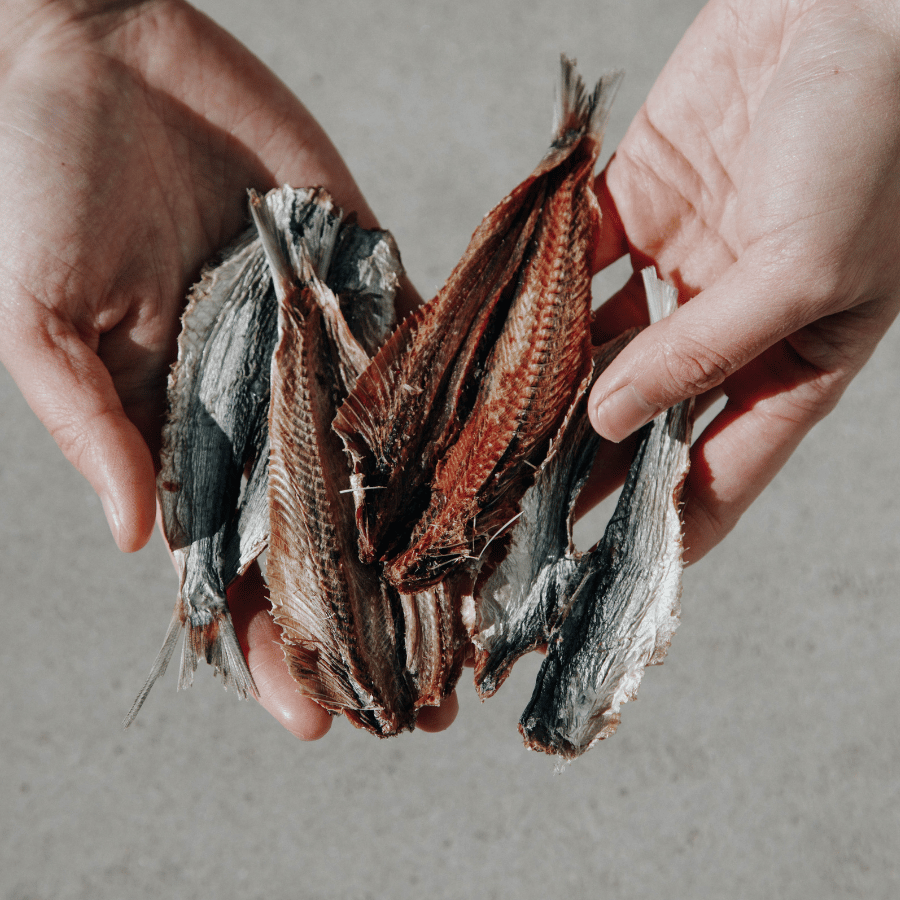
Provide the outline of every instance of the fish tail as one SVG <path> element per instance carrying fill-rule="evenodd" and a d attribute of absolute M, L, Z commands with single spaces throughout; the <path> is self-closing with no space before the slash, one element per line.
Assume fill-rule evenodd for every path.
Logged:
<path fill-rule="evenodd" d="M 600 142 L 609 117 L 612 104 L 624 74 L 623 70 L 614 70 L 603 75 L 596 85 L 593 92 L 588 95 L 583 80 L 576 70 L 576 62 L 562 54 L 561 61 L 560 80 L 557 91 L 554 122 L 553 144 L 557 147 L 569 145 L 586 134 L 591 134 Z"/>
<path fill-rule="evenodd" d="M 182 654 L 178 690 L 191 687 L 194 673 L 201 658 L 213 667 L 215 675 L 221 674 L 224 686 L 233 688 L 242 700 L 250 695 L 259 696 L 256 687 L 240 646 L 227 605 L 215 610 L 212 620 L 199 625 L 186 621 L 186 631 Z"/>
<path fill-rule="evenodd" d="M 163 644 L 154 662 L 150 673 L 128 713 L 123 721 L 123 729 L 128 728 L 137 715 L 155 682 L 164 674 L 173 653 L 178 636 L 183 625 L 183 614 L 180 609 L 181 603 L 179 602 L 169 624 Z"/>
<path fill-rule="evenodd" d="M 215 612 L 214 617 L 210 622 L 200 625 L 193 625 L 186 616 L 182 603 L 179 599 L 167 630 L 163 644 L 155 660 L 150 673 L 123 722 L 123 728 L 127 728 L 134 720 L 156 681 L 164 675 L 173 653 L 181 628 L 187 626 L 182 651 L 178 690 L 190 687 L 200 658 L 204 658 L 214 669 L 215 674 L 221 673 L 225 688 L 231 686 L 243 700 L 249 695 L 258 696 L 258 692 L 242 651 L 227 607 Z"/>

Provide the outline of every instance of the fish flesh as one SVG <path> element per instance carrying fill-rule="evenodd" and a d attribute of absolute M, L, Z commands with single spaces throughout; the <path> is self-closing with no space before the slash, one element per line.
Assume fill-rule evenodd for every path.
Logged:
<path fill-rule="evenodd" d="M 375 358 L 339 410 L 334 424 L 354 462 L 353 482 L 361 559 L 384 562 L 387 578 L 403 592 L 422 590 L 480 560 L 482 553 L 510 521 L 560 425 L 590 371 L 590 264 L 600 227 L 600 209 L 593 191 L 593 172 L 610 106 L 622 73 L 605 76 L 589 96 L 571 61 L 563 57 L 558 106 L 552 146 L 534 172 L 488 213 L 450 277 L 434 299 L 405 320 Z"/>
<path fill-rule="evenodd" d="M 675 405 L 641 430 L 638 447 L 613 515 L 599 544 L 580 557 L 567 576 L 562 604 L 568 611 L 552 638 L 519 727 L 529 747 L 572 759 L 615 731 L 619 723 L 621 704 L 635 697 L 646 666 L 662 663 L 678 623 L 683 565 L 680 496 L 689 466 L 692 399 Z M 677 307 L 677 291 L 658 279 L 651 267 L 642 273 L 653 323 Z"/>
<path fill-rule="evenodd" d="M 325 281 L 332 259 L 354 257 L 339 245 L 337 229 L 320 237 L 320 262 L 315 266 L 302 242 L 278 227 L 270 207 L 275 198 L 252 197 L 251 208 L 273 274 L 278 304 L 278 342 L 273 358 L 269 430 L 271 446 L 268 494 L 271 532 L 267 569 L 273 618 L 281 628 L 288 668 L 303 692 L 332 713 L 343 712 L 351 722 L 384 738 L 412 728 L 422 706 L 439 704 L 452 689 L 463 665 L 466 636 L 450 584 L 403 598 L 381 575 L 379 567 L 361 562 L 356 552 L 356 529 L 348 460 L 331 425 L 337 405 L 346 397 L 369 362 L 369 355 L 352 333 L 341 300 Z M 360 323 L 362 337 L 376 343 L 385 319 L 367 306 L 350 320 Z M 339 277 L 357 303 L 372 303 L 371 276 L 355 285 Z M 355 234 L 367 260 L 377 259 L 370 240 Z"/>

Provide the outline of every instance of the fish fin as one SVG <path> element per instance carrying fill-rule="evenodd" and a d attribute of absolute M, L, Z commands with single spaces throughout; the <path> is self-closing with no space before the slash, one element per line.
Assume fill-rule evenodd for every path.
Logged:
<path fill-rule="evenodd" d="M 232 686 L 241 699 L 246 699 L 249 695 L 258 696 L 258 692 L 242 651 L 227 606 L 216 612 L 211 622 L 197 626 L 186 621 L 186 631 L 182 655 L 178 689 L 182 690 L 191 686 L 198 663 L 201 657 L 212 666 L 216 675 L 221 673 L 225 689 Z"/>
<path fill-rule="evenodd" d="M 575 61 L 561 55 L 560 81 L 557 89 L 553 133 L 553 146 L 557 148 L 570 145 L 586 134 L 591 133 L 599 142 L 602 138 L 616 93 L 624 75 L 623 70 L 614 70 L 603 75 L 591 94 L 587 95 L 583 80 L 576 70 Z"/>
<path fill-rule="evenodd" d="M 187 625 L 182 654 L 178 690 L 185 689 L 191 685 L 200 657 L 205 658 L 213 667 L 216 674 L 221 672 L 225 688 L 232 686 L 243 700 L 249 695 L 258 696 L 258 692 L 238 641 L 228 608 L 207 625 L 194 626 L 185 620 L 182 604 L 180 600 L 173 614 L 162 646 L 155 660 L 148 677 L 123 722 L 124 729 L 133 722 L 156 681 L 164 675 L 174 650 L 181 629 Z"/>
<path fill-rule="evenodd" d="M 127 729 L 136 717 L 154 684 L 165 672 L 174 650 L 177 639 L 183 624 L 183 620 L 180 610 L 180 602 L 172 617 L 162 646 L 158 653 L 151 669 L 150 673 L 128 713 L 123 721 L 123 729 Z"/>
<path fill-rule="evenodd" d="M 279 239 L 279 235 L 273 213 L 262 196 L 252 189 L 249 193 L 249 203 L 251 215 L 258 232 L 272 274 L 276 295 L 281 302 L 293 289 L 293 274 L 288 256 Z"/>
<path fill-rule="evenodd" d="M 642 275 L 647 301 L 651 325 L 672 314 L 678 308 L 678 293 L 676 289 L 658 277 L 654 267 L 650 266 L 642 270 Z"/>

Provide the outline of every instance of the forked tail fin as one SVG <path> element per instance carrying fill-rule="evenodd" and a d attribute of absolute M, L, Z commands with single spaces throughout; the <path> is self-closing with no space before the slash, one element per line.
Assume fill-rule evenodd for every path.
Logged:
<path fill-rule="evenodd" d="M 576 70 L 576 62 L 562 54 L 560 77 L 556 99 L 553 134 L 553 146 L 557 148 L 567 146 L 586 134 L 592 134 L 601 142 L 609 116 L 612 104 L 624 74 L 623 70 L 614 70 L 603 75 L 589 96 L 586 92 L 584 82 Z"/>
<path fill-rule="evenodd" d="M 258 692 L 240 646 L 227 605 L 222 607 L 207 624 L 195 625 L 186 619 L 183 604 L 179 600 L 172 617 L 163 644 L 155 660 L 149 675 L 123 722 L 123 728 L 127 728 L 134 720 L 155 682 L 165 673 L 182 627 L 187 627 L 183 644 L 178 690 L 185 689 L 191 685 L 200 658 L 204 658 L 214 669 L 215 675 L 221 672 L 225 688 L 232 686 L 243 700 L 249 695 L 258 696 Z"/>

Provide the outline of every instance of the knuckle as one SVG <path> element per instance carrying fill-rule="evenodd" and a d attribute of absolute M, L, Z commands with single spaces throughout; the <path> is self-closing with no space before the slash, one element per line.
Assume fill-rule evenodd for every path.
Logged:
<path fill-rule="evenodd" d="M 809 427 L 823 419 L 832 412 L 839 400 L 849 380 L 825 377 L 809 379 L 785 395 L 785 406 L 776 413 L 780 418 L 789 420 L 790 424 Z"/>
<path fill-rule="evenodd" d="M 720 385 L 733 369 L 731 362 L 728 358 L 709 347 L 696 340 L 690 340 L 677 346 L 667 345 L 663 351 L 663 365 L 673 392 L 679 395 L 696 396 Z"/>

